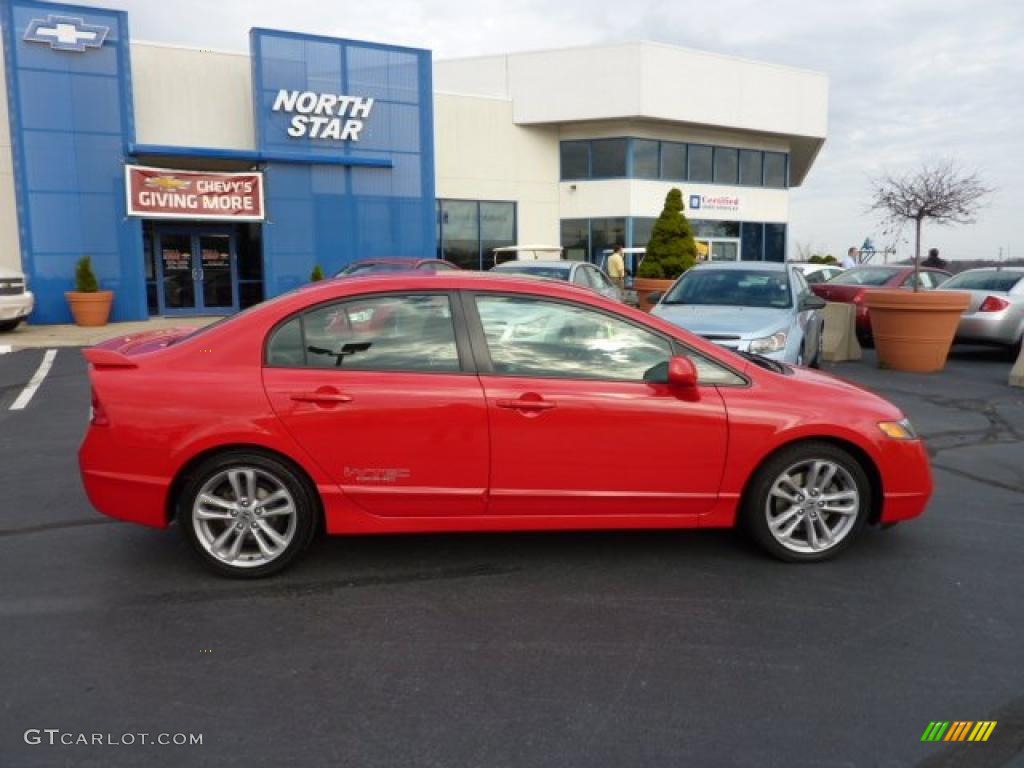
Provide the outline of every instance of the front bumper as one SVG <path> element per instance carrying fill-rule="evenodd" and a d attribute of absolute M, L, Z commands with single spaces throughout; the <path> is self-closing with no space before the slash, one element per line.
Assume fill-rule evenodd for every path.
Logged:
<path fill-rule="evenodd" d="M 882 507 L 879 522 L 888 523 L 910 519 L 921 515 L 925 510 L 934 490 L 930 463 L 924 441 L 919 440 L 886 440 L 880 444 L 881 450 L 878 465 L 882 481 Z"/>
<path fill-rule="evenodd" d="M 34 310 L 34 296 L 31 291 L 26 291 L 20 294 L 0 296 L 0 321 L 6 321 L 26 318 Z"/>

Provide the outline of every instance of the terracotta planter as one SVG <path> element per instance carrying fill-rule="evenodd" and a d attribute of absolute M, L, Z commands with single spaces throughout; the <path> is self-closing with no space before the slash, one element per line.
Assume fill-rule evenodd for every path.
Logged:
<path fill-rule="evenodd" d="M 101 291 L 84 293 L 75 291 L 67 291 L 65 295 L 70 307 L 75 323 L 79 326 L 102 326 L 107 324 L 114 295 L 112 291 Z"/>
<path fill-rule="evenodd" d="M 943 369 L 962 313 L 969 305 L 970 294 L 947 291 L 928 291 L 916 292 L 894 289 L 868 290 L 864 301 L 870 313 L 872 332 L 880 366 L 892 369 L 915 372 L 935 372 Z"/>
<path fill-rule="evenodd" d="M 667 292 L 676 280 L 644 278 L 634 278 L 633 283 L 633 289 L 636 291 L 640 309 L 645 312 L 650 312 L 654 305 L 647 300 L 647 295 L 654 291 Z"/>

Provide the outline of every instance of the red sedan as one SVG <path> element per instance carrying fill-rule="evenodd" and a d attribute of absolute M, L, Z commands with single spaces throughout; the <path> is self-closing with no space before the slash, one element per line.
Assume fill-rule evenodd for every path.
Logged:
<path fill-rule="evenodd" d="M 914 286 L 914 266 L 875 266 L 865 265 L 848 269 L 824 283 L 811 284 L 811 290 L 820 297 L 828 301 L 848 303 L 853 303 L 856 307 L 856 332 L 861 343 L 871 344 L 872 336 L 869 312 L 863 302 L 867 291 L 873 288 L 900 288 L 911 290 Z M 932 268 L 921 268 L 919 274 L 919 290 L 932 290 L 953 275 L 949 272 Z"/>
<path fill-rule="evenodd" d="M 933 488 L 925 448 L 897 406 L 832 376 L 728 351 L 663 321 L 569 284 L 452 271 L 433 274 L 407 273 L 314 283 L 196 332 L 176 331 L 115 339 L 86 350 L 92 386 L 92 419 L 79 456 L 89 500 L 109 516 L 157 527 L 177 524 L 203 560 L 223 575 L 253 577 L 278 571 L 299 556 L 317 531 L 361 534 L 398 532 L 721 527 L 742 524 L 769 553 L 789 561 L 819 561 L 847 547 L 866 523 L 899 521 L 922 514 Z"/>

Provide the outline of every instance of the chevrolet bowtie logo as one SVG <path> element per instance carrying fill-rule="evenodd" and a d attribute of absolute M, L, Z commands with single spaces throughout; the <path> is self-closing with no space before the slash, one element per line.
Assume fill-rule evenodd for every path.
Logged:
<path fill-rule="evenodd" d="M 172 176 L 157 176 L 148 179 L 144 182 L 145 186 L 154 187 L 164 190 L 176 190 L 189 187 L 191 183 L 190 181 L 182 180 Z"/>
<path fill-rule="evenodd" d="M 26 41 L 50 44 L 51 49 L 82 52 L 87 48 L 98 48 L 102 45 L 109 31 L 108 27 L 88 24 L 80 18 L 58 15 L 48 15 L 46 19 L 31 19 L 23 39 Z"/>

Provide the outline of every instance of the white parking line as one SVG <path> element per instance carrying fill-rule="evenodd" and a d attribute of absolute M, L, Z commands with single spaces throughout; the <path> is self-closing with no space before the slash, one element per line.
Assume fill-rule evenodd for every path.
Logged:
<path fill-rule="evenodd" d="M 12 353 L 13 349 L 12 345 L 6 345 L 0 344 L 0 355 L 5 354 Z"/>
<path fill-rule="evenodd" d="M 44 355 L 43 359 L 35 373 L 17 398 L 11 405 L 9 410 L 22 410 L 27 406 L 50 370 L 57 353 L 57 349 L 48 349 Z"/>

